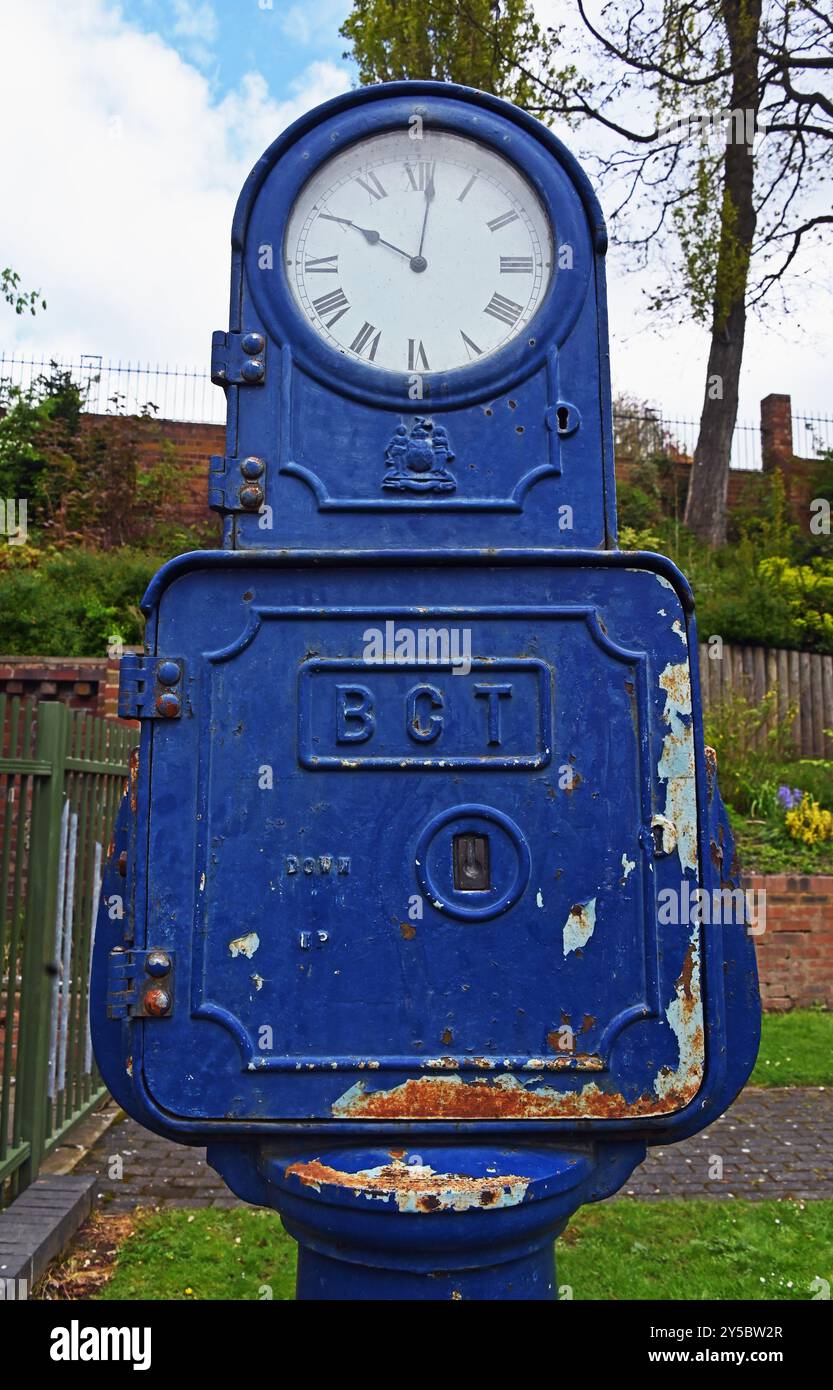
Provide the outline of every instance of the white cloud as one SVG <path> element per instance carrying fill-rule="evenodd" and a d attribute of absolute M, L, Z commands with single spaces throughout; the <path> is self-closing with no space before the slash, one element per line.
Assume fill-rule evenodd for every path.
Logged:
<path fill-rule="evenodd" d="M 19 319 L 0 305 L 0 344 L 58 352 L 91 352 L 113 357 L 208 364 L 211 330 L 227 323 L 230 225 L 236 198 L 249 169 L 275 136 L 301 113 L 350 86 L 348 73 L 331 63 L 311 63 L 282 101 L 273 98 L 262 75 L 251 72 L 236 91 L 217 101 L 206 78 L 154 34 L 141 33 L 107 0 L 33 0 L 6 10 L 0 68 L 0 108 L 4 129 L 15 134 L 4 143 L 5 210 L 0 259 L 19 271 L 26 286 L 41 286 L 49 309 L 37 318 Z"/>
<path fill-rule="evenodd" d="M 213 46 L 216 41 L 219 27 L 216 15 L 211 5 L 203 0 L 197 3 L 192 0 L 173 0 L 174 20 L 172 28 L 173 33 L 184 41 L 185 50 L 190 58 L 200 66 L 206 66 L 213 58 Z"/>

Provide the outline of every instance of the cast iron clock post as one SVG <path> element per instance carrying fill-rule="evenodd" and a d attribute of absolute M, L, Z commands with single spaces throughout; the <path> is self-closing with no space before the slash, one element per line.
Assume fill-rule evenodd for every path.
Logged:
<path fill-rule="evenodd" d="M 555 1298 L 553 1240 L 579 1205 L 615 1192 L 652 1144 L 684 1138 L 718 1117 L 748 1077 L 757 1047 L 758 1009 L 754 955 L 736 879 L 730 834 L 703 744 L 692 593 L 669 559 L 617 549 L 602 215 L 584 172 L 546 127 L 496 98 L 448 85 L 414 82 L 360 89 L 308 113 L 268 148 L 245 184 L 234 219 L 230 329 L 214 334 L 211 374 L 228 396 L 226 452 L 211 462 L 210 501 L 223 516 L 223 550 L 180 556 L 161 569 L 146 594 L 147 654 L 123 663 L 121 714 L 142 720 L 141 750 L 105 884 L 94 957 L 93 1014 L 98 1061 L 116 1099 L 151 1129 L 184 1143 L 207 1144 L 209 1160 L 244 1200 L 274 1207 L 300 1244 L 298 1291 L 302 1298 Z"/>

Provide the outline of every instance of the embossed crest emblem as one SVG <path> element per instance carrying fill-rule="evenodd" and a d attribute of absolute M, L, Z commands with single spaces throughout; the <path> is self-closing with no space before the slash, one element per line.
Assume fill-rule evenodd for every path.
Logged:
<path fill-rule="evenodd" d="M 410 435 L 404 423 L 398 426 L 385 451 L 385 461 L 387 468 L 382 485 L 384 489 L 420 492 L 450 492 L 456 490 L 456 481 L 446 465 L 454 459 L 445 428 L 424 417 L 417 417 Z"/>

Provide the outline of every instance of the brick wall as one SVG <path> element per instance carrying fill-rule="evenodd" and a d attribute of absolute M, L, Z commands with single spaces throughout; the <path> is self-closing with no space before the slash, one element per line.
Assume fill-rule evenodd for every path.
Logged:
<path fill-rule="evenodd" d="M 17 695 L 24 699 L 60 701 L 78 709 L 85 709 L 94 714 L 104 714 L 103 694 L 106 683 L 108 659 L 78 658 L 0 656 L 0 692 L 11 697 Z"/>
<path fill-rule="evenodd" d="M 780 469 L 784 479 L 787 505 L 794 520 L 803 526 L 807 525 L 809 503 L 812 493 L 810 475 L 817 465 L 817 460 L 798 457 L 793 453 L 792 434 L 791 396 L 782 394 L 770 394 L 760 402 L 760 419 L 763 469 L 765 473 Z M 747 488 L 755 484 L 761 473 L 733 468 L 730 472 L 727 497 L 729 509 L 733 509 L 741 503 Z M 688 456 L 680 455 L 675 459 L 675 474 L 680 498 L 684 503 L 692 460 Z M 616 456 L 616 476 L 618 481 L 629 481 L 633 461 L 626 457 Z"/>
<path fill-rule="evenodd" d="M 83 709 L 94 715 L 117 718 L 119 675 L 119 660 L 114 658 L 9 657 L 0 655 L 0 693 L 25 699 L 59 701 L 77 709 Z"/>
<path fill-rule="evenodd" d="M 148 441 L 140 450 L 140 455 L 150 468 L 159 456 L 158 438 L 160 431 L 165 441 L 173 448 L 174 459 L 183 476 L 183 485 L 179 496 L 178 511 L 184 523 L 189 526 L 210 523 L 216 528 L 218 546 L 220 542 L 220 522 L 217 514 L 210 509 L 207 504 L 209 461 L 211 454 L 225 454 L 225 427 L 220 425 L 162 420 L 148 420 L 147 425 Z"/>
<path fill-rule="evenodd" d="M 746 889 L 766 890 L 766 930 L 756 941 L 763 1004 L 767 1010 L 783 1010 L 821 1003 L 833 1008 L 833 875 L 748 875 L 743 877 Z"/>
<path fill-rule="evenodd" d="M 210 455 L 225 453 L 225 428 L 215 424 L 150 419 L 138 427 L 147 431 L 147 443 L 141 447 L 141 455 L 150 469 L 159 456 L 160 435 L 172 448 L 175 461 L 182 471 L 181 516 L 187 525 L 200 525 L 208 521 L 217 527 L 217 544 L 220 543 L 219 520 L 207 505 L 208 469 Z M 761 401 L 760 414 L 763 464 L 765 472 L 777 467 L 784 473 L 788 503 L 796 519 L 806 523 L 810 486 L 807 473 L 814 465 L 813 461 L 796 457 L 792 450 L 791 399 L 789 395 L 771 394 Z M 740 504 L 745 489 L 759 474 L 732 469 L 729 480 L 728 501 L 730 508 Z M 691 459 L 681 454 L 676 460 L 676 472 L 683 501 L 687 488 Z M 632 463 L 629 458 L 620 456 L 616 461 L 617 479 L 628 481 Z M 109 417 L 90 415 L 86 419 L 99 425 Z"/>

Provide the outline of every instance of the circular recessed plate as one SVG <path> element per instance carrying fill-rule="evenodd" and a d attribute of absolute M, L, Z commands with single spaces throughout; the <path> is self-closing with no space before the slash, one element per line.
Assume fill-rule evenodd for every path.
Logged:
<path fill-rule="evenodd" d="M 490 806 L 472 803 L 454 806 L 432 818 L 421 832 L 415 856 L 416 875 L 423 894 L 436 909 L 451 917 L 465 921 L 485 921 L 506 912 L 520 899 L 530 877 L 531 859 L 528 842 L 517 824 L 502 812 Z M 457 888 L 454 881 L 454 838 L 462 833 L 488 837 L 489 887 L 475 891 Z"/>

